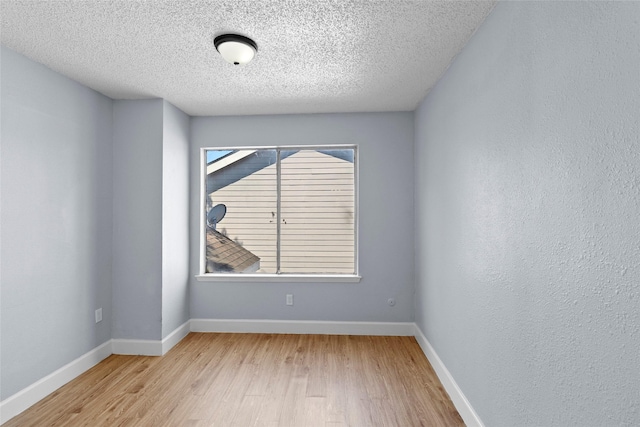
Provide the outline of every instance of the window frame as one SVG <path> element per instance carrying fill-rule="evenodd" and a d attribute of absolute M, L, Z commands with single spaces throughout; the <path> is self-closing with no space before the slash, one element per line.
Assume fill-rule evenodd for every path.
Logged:
<path fill-rule="evenodd" d="M 200 160 L 199 177 L 200 184 L 199 195 L 199 273 L 195 276 L 198 281 L 246 282 L 359 282 L 361 278 L 359 266 L 359 160 L 358 145 L 353 144 L 345 145 L 332 145 L 294 145 L 260 146 L 208 147 L 200 147 L 199 152 Z M 355 273 L 351 274 L 270 273 L 206 273 L 206 211 L 207 195 L 206 191 L 207 151 L 212 150 L 222 151 L 227 150 L 339 150 L 342 149 L 352 149 L 354 153 L 354 265 Z M 278 196 L 278 211 L 280 208 L 280 201 Z"/>

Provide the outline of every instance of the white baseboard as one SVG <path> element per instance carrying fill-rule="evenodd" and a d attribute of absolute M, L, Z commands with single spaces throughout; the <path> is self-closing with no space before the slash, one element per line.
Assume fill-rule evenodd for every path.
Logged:
<path fill-rule="evenodd" d="M 108 341 L 97 347 L 22 390 L 6 399 L 0 402 L 0 425 L 19 414 L 51 393 L 91 368 L 112 354 L 111 341 Z"/>
<path fill-rule="evenodd" d="M 191 332 L 246 333 L 306 334 L 343 335 L 367 335 L 390 336 L 413 336 L 415 329 L 414 323 L 404 322 L 343 322 L 321 321 L 291 321 L 269 320 L 244 320 L 228 319 L 224 320 L 212 319 L 191 319 Z"/>
<path fill-rule="evenodd" d="M 166 337 L 161 341 L 162 349 L 162 355 L 166 354 L 167 352 L 177 344 L 185 337 L 189 334 L 190 330 L 190 325 L 191 321 L 188 320 L 172 332 Z"/>
<path fill-rule="evenodd" d="M 65 384 L 82 374 L 112 354 L 139 355 L 162 356 L 185 337 L 190 331 L 190 321 L 187 321 L 162 340 L 133 340 L 113 339 L 99 346 L 73 361 L 8 398 L 0 402 L 0 425 L 22 412 Z"/>
<path fill-rule="evenodd" d="M 10 397 L 0 402 L 0 425 L 22 412 L 63 385 L 80 375 L 112 354 L 162 356 L 185 337 L 190 332 L 253 333 L 360 335 L 397 336 L 414 336 L 431 364 L 451 399 L 467 426 L 472 427 L 484 427 L 484 425 L 427 339 L 416 324 L 407 322 L 350 322 L 304 321 L 192 319 L 183 324 L 162 340 L 139 340 L 113 339 L 99 346 L 47 376 Z"/>
<path fill-rule="evenodd" d="M 112 339 L 112 348 L 113 354 L 124 355 L 160 356 L 164 355 L 174 346 L 184 338 L 190 331 L 190 321 L 187 321 L 172 332 L 162 340 L 144 340 L 122 339 Z"/>
<path fill-rule="evenodd" d="M 484 427 L 483 423 L 457 384 L 450 373 L 429 342 L 418 326 L 415 324 L 415 337 L 426 356 L 462 418 L 465 423 L 468 427 Z"/>
<path fill-rule="evenodd" d="M 112 344 L 113 354 L 122 355 L 131 355 L 154 356 L 162 356 L 162 342 L 159 340 L 145 340 L 123 339 L 113 339 Z"/>

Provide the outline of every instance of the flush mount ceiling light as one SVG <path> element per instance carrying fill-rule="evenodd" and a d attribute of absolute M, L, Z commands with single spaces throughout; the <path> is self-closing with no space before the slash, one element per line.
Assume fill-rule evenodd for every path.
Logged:
<path fill-rule="evenodd" d="M 249 38 L 240 35 L 230 34 L 226 34 L 215 37 L 214 42 L 214 46 L 224 59 L 228 62 L 235 65 L 243 65 L 249 63 L 255 55 L 257 51 L 257 46 L 255 42 Z"/>

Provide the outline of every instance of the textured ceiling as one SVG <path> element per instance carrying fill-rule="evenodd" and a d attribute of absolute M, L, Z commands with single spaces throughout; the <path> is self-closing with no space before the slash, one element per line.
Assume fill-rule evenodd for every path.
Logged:
<path fill-rule="evenodd" d="M 405 111 L 414 109 L 495 5 L 495 1 L 453 1 L 299 0 L 207 1 L 203 0 L 143 1 L 67 1 L 19 1 L 1 0 L 0 7 L 2 44 L 114 99 L 164 98 L 190 115 L 230 115 L 335 112 Z M 258 54 L 251 63 L 243 67 L 228 64 L 215 52 L 213 37 L 229 31 L 251 37 L 258 45 Z"/>

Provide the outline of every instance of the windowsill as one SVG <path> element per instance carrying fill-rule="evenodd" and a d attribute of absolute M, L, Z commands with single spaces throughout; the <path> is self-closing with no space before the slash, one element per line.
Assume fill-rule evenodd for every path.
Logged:
<path fill-rule="evenodd" d="M 203 274 L 194 276 L 197 281 L 234 282 L 295 282 L 304 283 L 313 282 L 356 283 L 361 281 L 361 275 L 338 275 L 286 274 Z"/>

